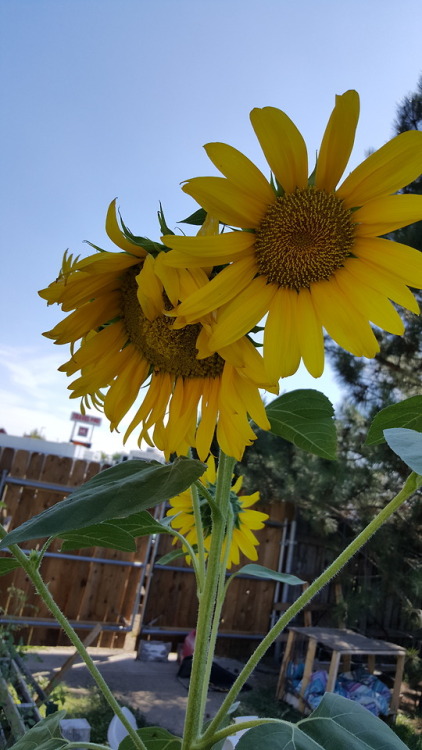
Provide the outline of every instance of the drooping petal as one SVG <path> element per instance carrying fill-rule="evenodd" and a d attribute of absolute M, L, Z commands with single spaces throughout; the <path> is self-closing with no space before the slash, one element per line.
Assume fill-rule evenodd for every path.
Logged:
<path fill-rule="evenodd" d="M 376 263 L 368 260 L 361 260 L 358 258 L 350 258 L 345 262 L 345 267 L 349 273 L 354 277 L 357 282 L 365 284 L 383 294 L 394 302 L 415 313 L 419 313 L 419 306 L 417 301 L 411 292 L 402 280 L 394 274 Z"/>
<path fill-rule="evenodd" d="M 297 333 L 301 355 L 305 365 L 308 370 L 313 377 L 320 377 L 324 368 L 324 345 L 321 324 L 318 319 L 313 303 L 310 291 L 306 288 L 302 288 L 296 297 Z"/>
<path fill-rule="evenodd" d="M 415 130 L 411 130 L 398 135 L 371 155 L 355 169 L 345 180 L 337 191 L 337 195 L 343 200 L 346 207 L 350 208 L 363 205 L 369 201 L 393 194 L 419 177 L 422 171 L 422 133 Z"/>
<path fill-rule="evenodd" d="M 264 332 L 264 359 L 269 378 L 271 381 L 292 375 L 297 371 L 301 358 L 298 335 L 296 328 L 297 316 L 296 312 L 297 304 L 297 294 L 296 290 L 285 288 L 280 288 L 271 302 Z"/>
<path fill-rule="evenodd" d="M 267 209 L 267 205 L 256 197 L 245 192 L 232 182 L 224 178 L 216 177 L 199 177 L 188 180 L 183 186 L 183 191 L 190 195 L 209 213 L 213 214 L 223 223 L 245 229 L 257 227 L 260 223 Z"/>
<path fill-rule="evenodd" d="M 336 96 L 335 106 L 324 134 L 317 162 L 315 181 L 316 188 L 329 192 L 334 190 L 348 163 L 353 146 L 359 115 L 359 96 L 356 91 L 350 90 L 340 96 Z"/>
<path fill-rule="evenodd" d="M 303 188 L 307 186 L 308 171 L 307 148 L 302 136 L 294 124 L 285 113 L 275 107 L 265 107 L 261 109 L 255 108 L 250 115 L 251 122 L 269 165 L 277 180 L 286 192 L 292 192 L 297 188 Z"/>

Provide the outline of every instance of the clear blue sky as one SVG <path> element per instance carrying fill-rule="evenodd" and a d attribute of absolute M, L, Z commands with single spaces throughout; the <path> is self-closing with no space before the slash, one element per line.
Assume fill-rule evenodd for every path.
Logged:
<path fill-rule="evenodd" d="M 217 139 L 236 146 L 267 170 L 247 116 L 254 106 L 273 105 L 285 110 L 303 132 L 311 154 L 316 152 L 336 94 L 355 87 L 361 95 L 361 118 L 350 168 L 359 163 L 368 148 L 377 148 L 391 137 L 397 103 L 415 87 L 421 71 L 422 4 L 417 0 L 353 0 L 172 0 L 0 0 L 0 69 L 3 118 L 0 126 L 2 173 L 0 204 L 2 326 L 0 333 L 0 423 L 11 435 L 42 427 L 48 439 L 68 440 L 70 430 L 69 414 L 78 404 L 67 399 L 66 378 L 55 370 L 67 357 L 67 350 L 40 336 L 60 319 L 59 308 L 47 308 L 36 292 L 55 278 L 65 249 L 88 254 L 84 238 L 111 250 L 104 232 L 104 216 L 110 200 L 118 196 L 123 218 L 133 232 L 159 238 L 156 211 L 161 199 L 170 227 L 196 208 L 194 202 L 180 191 L 179 183 L 188 177 L 214 173 L 201 145 Z M 316 387 L 329 391 L 336 402 L 340 392 L 327 374 L 319 381 L 296 379 L 282 387 Z M 94 447 L 108 451 L 122 448 L 119 436 L 109 439 L 106 428 L 97 432 Z"/>

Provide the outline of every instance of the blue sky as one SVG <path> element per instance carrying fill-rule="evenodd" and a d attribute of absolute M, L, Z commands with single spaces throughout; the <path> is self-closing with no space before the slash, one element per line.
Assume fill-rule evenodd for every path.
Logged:
<path fill-rule="evenodd" d="M 415 89 L 421 70 L 420 43 L 422 8 L 419 0 L 392 1 L 286 0 L 74 0 L 0 0 L 0 67 L 1 97 L 5 116 L 0 126 L 2 173 L 5 177 L 0 187 L 1 294 L 0 369 L 1 424 L 11 435 L 41 427 L 49 439 L 68 440 L 71 427 L 69 418 L 77 403 L 68 401 L 65 376 L 56 371 L 68 352 L 40 335 L 62 317 L 58 308 L 47 308 L 36 292 L 56 277 L 64 250 L 88 254 L 85 238 L 107 249 L 113 249 L 104 232 L 105 211 L 116 195 L 126 224 L 136 233 L 159 238 L 156 212 L 161 199 L 170 227 L 196 208 L 192 200 L 180 191 L 179 183 L 186 178 L 215 172 L 201 147 L 208 141 L 221 140 L 236 146 L 267 171 L 247 115 L 253 107 L 271 105 L 285 110 L 302 131 L 312 155 L 317 149 L 336 94 L 355 87 L 361 95 L 361 119 L 349 169 L 360 162 L 369 148 L 377 148 L 392 136 L 396 108 L 403 96 Z M 318 381 L 299 376 L 282 384 L 283 388 L 316 387 L 328 392 L 337 403 L 341 394 L 328 372 Z M 121 449 L 120 436 L 110 436 L 105 426 L 94 433 L 94 448 L 110 451 Z"/>

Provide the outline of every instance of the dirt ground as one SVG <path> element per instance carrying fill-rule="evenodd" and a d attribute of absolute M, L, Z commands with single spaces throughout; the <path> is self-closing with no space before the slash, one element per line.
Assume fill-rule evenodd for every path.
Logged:
<path fill-rule="evenodd" d="M 113 649 L 89 648 L 89 652 L 99 670 L 114 693 L 117 699 L 139 709 L 145 717 L 148 723 L 161 726 L 178 735 L 182 735 L 184 716 L 186 707 L 188 682 L 177 677 L 178 667 L 175 654 L 171 654 L 167 662 L 152 662 L 135 660 L 136 653 Z M 28 651 L 24 662 L 36 678 L 50 679 L 61 667 L 74 650 L 68 646 Z M 78 694 L 82 694 L 95 684 L 84 663 L 79 660 L 63 675 L 62 682 Z M 224 699 L 224 692 L 209 690 L 207 705 L 207 718 L 213 717 Z M 239 671 L 242 666 L 239 662 L 225 658 L 216 658 L 218 664 L 234 673 Z M 267 684 L 266 673 L 258 672 L 247 681 L 253 687 Z"/>

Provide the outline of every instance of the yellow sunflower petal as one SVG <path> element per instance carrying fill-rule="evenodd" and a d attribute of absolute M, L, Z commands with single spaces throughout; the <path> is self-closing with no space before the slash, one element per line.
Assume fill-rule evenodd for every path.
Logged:
<path fill-rule="evenodd" d="M 334 190 L 346 167 L 353 147 L 356 128 L 359 116 L 359 96 L 356 91 L 350 90 L 340 96 L 336 96 L 336 103 L 324 134 L 317 162 L 315 181 L 316 188 L 325 190 L 329 192 Z"/>
<path fill-rule="evenodd" d="M 188 180 L 182 187 L 183 191 L 192 196 L 207 212 L 217 216 L 220 222 L 245 229 L 257 227 L 265 214 L 267 207 L 263 202 L 252 195 L 245 192 L 226 178 L 214 177 L 199 177 Z"/>
<path fill-rule="evenodd" d="M 296 328 L 297 291 L 281 287 L 272 300 L 269 311 L 264 333 L 264 359 L 266 368 L 271 381 L 294 374 L 298 369 L 301 357 L 298 336 Z"/>
<path fill-rule="evenodd" d="M 324 368 L 324 345 L 321 324 L 318 319 L 309 289 L 303 288 L 296 297 L 297 332 L 300 350 L 302 358 L 307 369 L 313 377 L 320 377 Z"/>
<path fill-rule="evenodd" d="M 239 493 L 243 485 L 243 479 L 244 479 L 243 475 L 242 475 L 237 478 L 235 482 L 232 486 L 231 490 L 237 494 L 238 493 Z M 244 496 L 242 496 L 241 501 L 242 501 Z M 243 504 L 243 502 L 242 502 L 242 506 Z"/>
<path fill-rule="evenodd" d="M 132 357 L 109 388 L 104 400 L 104 412 L 110 422 L 110 429 L 114 430 L 128 411 L 134 402 L 138 394 L 142 384 L 148 375 L 149 369 L 149 363 L 145 360 Z"/>
<path fill-rule="evenodd" d="M 252 543 L 243 529 L 242 530 L 234 529 L 233 534 L 233 540 L 239 548 L 242 553 L 249 559 L 254 561 L 258 559 L 257 551 L 255 545 Z"/>
<path fill-rule="evenodd" d="M 242 508 L 248 508 L 250 507 L 257 502 L 260 498 L 260 492 L 258 491 L 250 495 L 243 495 L 239 497 L 239 500 L 241 504 Z M 261 514 L 267 517 L 268 519 L 268 514 Z"/>
<path fill-rule="evenodd" d="M 145 316 L 148 320 L 152 321 L 163 313 L 164 306 L 163 295 L 163 287 L 162 283 L 156 275 L 154 267 L 154 259 L 151 255 L 147 255 L 140 272 L 136 277 L 137 287 L 137 298 L 140 305 Z"/>
<path fill-rule="evenodd" d="M 398 135 L 372 154 L 347 177 L 336 193 L 344 202 L 346 207 L 350 208 L 363 205 L 367 202 L 394 193 L 417 178 L 422 173 L 422 133 L 412 130 Z"/>
<path fill-rule="evenodd" d="M 240 518 L 242 527 L 246 525 L 248 529 L 253 530 L 259 530 L 264 528 L 264 522 L 269 518 L 268 514 L 262 513 L 258 511 L 254 510 L 245 510 L 241 512 Z M 242 506 L 245 507 L 243 504 L 242 502 Z"/>
<path fill-rule="evenodd" d="M 203 316 L 227 303 L 247 286 L 252 280 L 257 272 L 256 263 L 253 256 L 248 256 L 226 267 L 202 288 L 198 289 L 177 307 L 177 309 L 170 314 L 184 317 L 187 322 L 199 321 Z"/>
<path fill-rule="evenodd" d="M 275 176 L 286 192 L 292 192 L 297 188 L 303 188 L 307 186 L 308 171 L 307 148 L 302 136 L 294 124 L 286 114 L 280 110 L 272 107 L 263 107 L 265 108 L 252 110 L 250 117 L 253 127 L 269 165 Z"/>
<path fill-rule="evenodd" d="M 117 208 L 116 203 L 117 199 L 114 199 L 109 206 L 106 218 L 106 224 L 105 226 L 107 234 L 114 244 L 122 249 L 139 257 L 142 258 L 146 256 L 146 252 L 144 249 L 127 239 L 119 225 L 117 217 Z"/>
<path fill-rule="evenodd" d="M 119 315 L 120 311 L 120 296 L 113 292 L 105 297 L 101 297 L 90 302 L 84 305 L 68 316 L 50 331 L 42 334 L 48 338 L 56 339 L 56 344 L 63 344 L 76 341 L 86 335 L 90 330 L 106 323 Z"/>
<path fill-rule="evenodd" d="M 333 278 L 329 280 L 316 283 L 311 285 L 311 292 L 318 318 L 330 337 L 342 347 L 356 356 L 374 357 L 379 349 L 379 345 L 367 320 L 352 305 Z"/>
<path fill-rule="evenodd" d="M 209 143 L 204 146 L 208 156 L 221 173 L 235 185 L 236 185 L 243 191 L 261 200 L 264 209 L 275 200 L 275 194 L 273 189 L 262 173 L 249 159 L 236 149 L 224 143 Z"/>
<path fill-rule="evenodd" d="M 264 277 L 257 277 L 239 295 L 222 309 L 208 345 L 216 351 L 221 348 L 229 345 L 250 331 L 262 318 L 266 313 L 277 290 L 276 285 L 266 284 Z"/>
<path fill-rule="evenodd" d="M 404 325 L 399 315 L 387 297 L 364 283 L 356 283 L 355 277 L 347 271 L 347 267 L 336 271 L 336 280 L 345 295 L 359 311 L 362 315 L 366 317 L 376 325 L 385 330 L 393 334 L 402 335 L 404 331 Z"/>
<path fill-rule="evenodd" d="M 255 238 L 255 234 L 246 232 L 230 232 L 213 236 L 184 237 L 172 235 L 166 235 L 160 239 L 174 251 L 162 254 L 161 262 L 165 265 L 182 268 L 196 266 L 200 267 L 225 264 L 242 258 L 245 254 L 252 255 Z"/>
<path fill-rule="evenodd" d="M 373 200 L 367 203 L 356 211 L 353 215 L 354 221 L 358 222 L 356 233 L 357 237 L 374 237 L 388 233 L 422 219 L 422 195 L 394 195 Z"/>
<path fill-rule="evenodd" d="M 349 258 L 344 266 L 360 278 L 366 278 L 369 284 L 387 295 L 390 299 L 415 313 L 419 313 L 419 307 L 413 295 L 405 285 L 422 288 L 422 253 L 412 247 L 388 240 L 376 239 L 364 239 L 356 241 L 354 251 L 358 258 Z"/>

